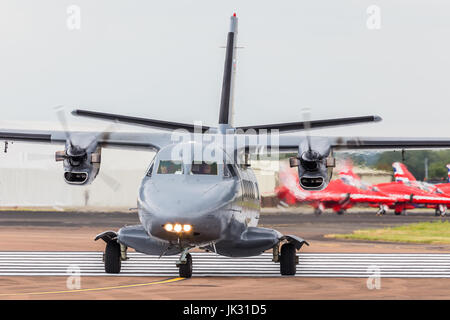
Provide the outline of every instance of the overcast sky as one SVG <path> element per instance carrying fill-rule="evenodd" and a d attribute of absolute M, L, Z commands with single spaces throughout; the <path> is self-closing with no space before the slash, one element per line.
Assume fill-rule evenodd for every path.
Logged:
<path fill-rule="evenodd" d="M 375 0 L 335 1 L 263 1 L 259 0 L 233 1 L 194 0 L 190 1 L 34 0 L 1 0 L 0 5 L 0 126 L 8 126 L 17 121 L 38 122 L 56 121 L 53 108 L 59 105 L 166 120 L 188 122 L 200 120 L 209 125 L 217 124 L 225 50 L 221 46 L 225 45 L 230 16 L 236 11 L 239 19 L 238 45 L 246 48 L 239 49 L 235 94 L 235 124 L 246 125 L 301 120 L 301 108 L 310 107 L 313 119 L 376 114 L 385 119 L 382 123 L 322 131 L 334 135 L 387 136 L 433 136 L 450 137 L 449 122 L 450 116 L 450 1 Z M 366 12 L 371 4 L 380 7 L 380 29 L 368 29 L 367 20 L 374 16 Z M 66 11 L 72 4 L 80 8 L 80 29 L 71 30 L 67 24 L 72 15 Z"/>

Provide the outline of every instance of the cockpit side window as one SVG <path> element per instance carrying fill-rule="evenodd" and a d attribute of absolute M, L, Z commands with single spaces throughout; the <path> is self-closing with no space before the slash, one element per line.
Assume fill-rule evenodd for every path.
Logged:
<path fill-rule="evenodd" d="M 197 163 L 193 161 L 192 163 L 191 170 L 191 174 L 213 175 L 217 175 L 218 173 L 217 163 L 215 162 L 209 163 L 205 162 Z"/>
<path fill-rule="evenodd" d="M 164 160 L 160 160 L 158 169 L 157 173 L 160 174 L 181 174 L 183 173 L 183 169 L 182 162 L 180 161 Z"/>

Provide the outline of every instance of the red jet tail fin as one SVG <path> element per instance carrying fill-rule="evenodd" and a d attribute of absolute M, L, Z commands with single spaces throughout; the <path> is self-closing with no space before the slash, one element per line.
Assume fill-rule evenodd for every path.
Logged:
<path fill-rule="evenodd" d="M 339 172 L 339 176 L 342 178 L 348 178 L 356 181 L 360 181 L 361 179 L 358 175 L 354 173 L 352 164 L 350 163 L 346 163 L 341 169 Z"/>
<path fill-rule="evenodd" d="M 412 175 L 404 164 L 399 162 L 394 162 L 392 165 L 394 172 L 394 177 L 396 182 L 411 181 L 416 181 L 415 177 Z"/>

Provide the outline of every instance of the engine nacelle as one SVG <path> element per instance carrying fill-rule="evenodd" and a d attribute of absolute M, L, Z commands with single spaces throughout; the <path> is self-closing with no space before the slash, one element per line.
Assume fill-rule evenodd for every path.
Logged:
<path fill-rule="evenodd" d="M 86 185 L 92 183 L 98 174 L 99 172 L 101 160 L 101 148 L 94 145 L 93 147 L 83 148 L 75 145 L 71 145 L 66 143 L 66 147 L 64 151 L 57 151 L 55 155 L 55 161 L 63 161 L 64 177 L 65 182 L 72 185 Z"/>
<path fill-rule="evenodd" d="M 306 144 L 301 144 L 299 147 L 299 152 L 297 157 L 293 157 L 289 159 L 291 167 L 298 167 L 299 185 L 306 190 L 321 190 L 326 188 L 332 176 L 332 171 L 335 166 L 335 159 L 332 157 L 330 148 L 328 144 L 324 144 L 321 138 L 315 138 L 310 145 L 316 149 L 312 149 Z"/>

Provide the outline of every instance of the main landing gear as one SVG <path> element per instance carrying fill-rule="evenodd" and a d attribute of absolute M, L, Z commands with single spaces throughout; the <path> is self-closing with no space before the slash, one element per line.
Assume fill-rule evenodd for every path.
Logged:
<path fill-rule="evenodd" d="M 376 214 L 377 216 L 381 215 L 385 215 L 387 211 L 388 207 L 385 205 L 381 205 L 380 204 L 379 209 Z"/>
<path fill-rule="evenodd" d="M 435 212 L 435 216 L 444 216 L 446 215 L 447 207 L 441 204 L 437 206 L 436 207 Z"/>
<path fill-rule="evenodd" d="M 120 244 L 116 241 L 109 241 L 106 245 L 103 260 L 104 260 L 104 264 L 105 272 L 108 273 L 119 273 L 121 269 L 121 259 Z"/>
<path fill-rule="evenodd" d="M 280 260 L 280 271 L 281 275 L 295 275 L 296 273 L 296 266 L 298 263 L 298 258 L 296 254 L 295 246 L 291 243 L 287 243 L 283 245 L 282 245 L 281 249 Z"/>
<path fill-rule="evenodd" d="M 122 261 L 128 260 L 127 253 L 126 255 L 127 248 L 125 245 L 121 244 L 117 241 L 117 233 L 110 231 L 106 231 L 96 236 L 95 241 L 102 239 L 106 244 L 105 250 L 103 256 L 104 268 L 106 273 L 116 274 L 120 273 Z"/>
<path fill-rule="evenodd" d="M 296 273 L 296 267 L 299 262 L 298 256 L 296 255 L 296 251 L 299 250 L 305 244 L 309 245 L 305 240 L 292 236 L 283 236 L 280 240 L 280 242 L 274 246 L 273 251 L 273 262 L 280 262 L 280 274 L 284 276 L 295 275 Z M 281 250 L 280 247 L 280 243 L 285 240 L 288 241 L 281 245 Z"/>
<path fill-rule="evenodd" d="M 323 204 L 321 202 L 314 210 L 314 214 L 317 216 L 319 216 L 324 212 L 325 208 Z"/>

